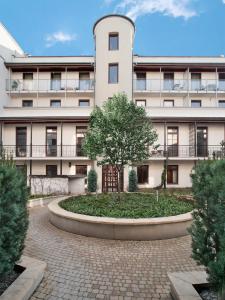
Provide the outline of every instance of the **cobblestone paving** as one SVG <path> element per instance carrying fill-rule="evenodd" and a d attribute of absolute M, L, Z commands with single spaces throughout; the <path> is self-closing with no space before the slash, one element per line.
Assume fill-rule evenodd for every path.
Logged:
<path fill-rule="evenodd" d="M 30 209 L 30 223 L 28 236 L 26 242 L 25 254 L 46 261 L 48 265 L 44 278 L 42 282 L 31 298 L 31 300 L 43 299 L 54 300 L 65 299 L 69 300 L 78 299 L 113 299 L 117 300 L 142 299 L 171 299 L 169 291 L 169 282 L 167 276 L 167 272 L 195 270 L 199 268 L 190 257 L 191 251 L 189 237 L 160 241 L 143 241 L 145 242 L 104 240 L 80 236 L 64 232 L 56 228 L 49 223 L 47 208 L 38 207 Z"/>

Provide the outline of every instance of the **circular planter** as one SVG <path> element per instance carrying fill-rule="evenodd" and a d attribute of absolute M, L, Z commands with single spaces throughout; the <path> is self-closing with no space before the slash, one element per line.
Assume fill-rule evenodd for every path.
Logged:
<path fill-rule="evenodd" d="M 130 240 L 158 240 L 174 238 L 184 236 L 188 234 L 187 229 L 192 224 L 192 217 L 191 212 L 175 216 L 152 218 L 128 219 L 121 218 L 99 217 L 78 214 L 64 210 L 57 204 L 63 199 L 59 199 L 50 203 L 48 206 L 50 217 L 50 222 L 57 227 L 62 230 L 73 233 L 86 236 L 107 239 Z"/>

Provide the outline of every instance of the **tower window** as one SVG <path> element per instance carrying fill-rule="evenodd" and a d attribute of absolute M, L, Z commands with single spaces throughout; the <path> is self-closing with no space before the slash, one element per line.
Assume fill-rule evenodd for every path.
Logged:
<path fill-rule="evenodd" d="M 108 82 L 111 83 L 118 83 L 118 64 L 109 64 L 108 78 Z"/>
<path fill-rule="evenodd" d="M 118 33 L 110 33 L 109 36 L 109 50 L 118 50 L 119 48 L 119 37 Z"/>

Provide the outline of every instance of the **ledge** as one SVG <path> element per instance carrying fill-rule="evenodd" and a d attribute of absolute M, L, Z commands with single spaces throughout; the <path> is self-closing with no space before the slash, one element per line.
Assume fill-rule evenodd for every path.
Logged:
<path fill-rule="evenodd" d="M 31 296 L 40 283 L 43 278 L 44 272 L 46 268 L 47 264 L 44 262 L 30 257 L 24 256 L 23 255 L 21 259 L 17 265 L 22 267 L 26 269 L 21 273 L 21 274 L 10 286 L 0 297 L 0 300 L 14 300 L 12 299 L 21 300 L 28 300 Z"/>
<path fill-rule="evenodd" d="M 190 272 L 184 272 L 168 273 L 169 281 L 170 279 L 171 289 L 171 294 L 174 300 L 200 300 L 202 299 L 199 294 L 194 287 L 194 285 L 208 284 L 207 283 L 207 276 L 206 272 L 202 271 L 194 271 Z"/>
<path fill-rule="evenodd" d="M 183 236 L 188 234 L 187 229 L 192 223 L 192 217 L 191 213 L 188 213 L 175 216 L 152 218 L 129 219 L 121 218 L 98 217 L 79 214 L 67 211 L 63 209 L 59 206 L 59 202 L 63 199 L 57 199 L 49 204 L 48 207 L 50 215 L 50 222 L 57 227 L 63 230 L 74 233 L 87 236 L 110 239 L 133 240 L 152 240 L 173 238 Z"/>

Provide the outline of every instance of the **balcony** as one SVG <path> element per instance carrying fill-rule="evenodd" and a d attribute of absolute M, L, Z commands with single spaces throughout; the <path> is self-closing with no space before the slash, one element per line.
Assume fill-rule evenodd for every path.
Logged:
<path fill-rule="evenodd" d="M 211 79 L 193 80 L 177 79 L 171 80 L 149 79 L 135 79 L 134 82 L 134 92 L 159 93 L 169 93 L 173 94 L 174 93 L 181 94 L 194 93 L 192 94 L 201 93 L 225 93 L 225 80 L 213 80 Z"/>
<path fill-rule="evenodd" d="M 150 149 L 151 159 L 167 159 L 165 158 L 172 159 L 204 159 L 208 158 L 213 159 L 221 159 L 225 157 L 225 149 L 220 145 L 168 145 L 166 146 L 160 146 L 156 149 L 152 148 Z"/>
<path fill-rule="evenodd" d="M 59 159 L 66 158 L 70 159 L 77 158 L 81 159 L 86 157 L 80 144 L 75 145 L 31 145 L 22 145 L 18 146 L 14 145 L 3 145 L 2 148 L 2 152 L 6 156 L 15 159 L 32 159 L 30 158 L 37 159 Z"/>
<path fill-rule="evenodd" d="M 94 88 L 94 80 L 90 79 L 84 80 L 50 80 L 46 79 L 32 80 L 22 80 L 18 79 L 8 80 L 7 78 L 6 83 L 6 91 L 12 93 L 61 93 L 66 93 L 89 92 L 93 92 Z"/>

